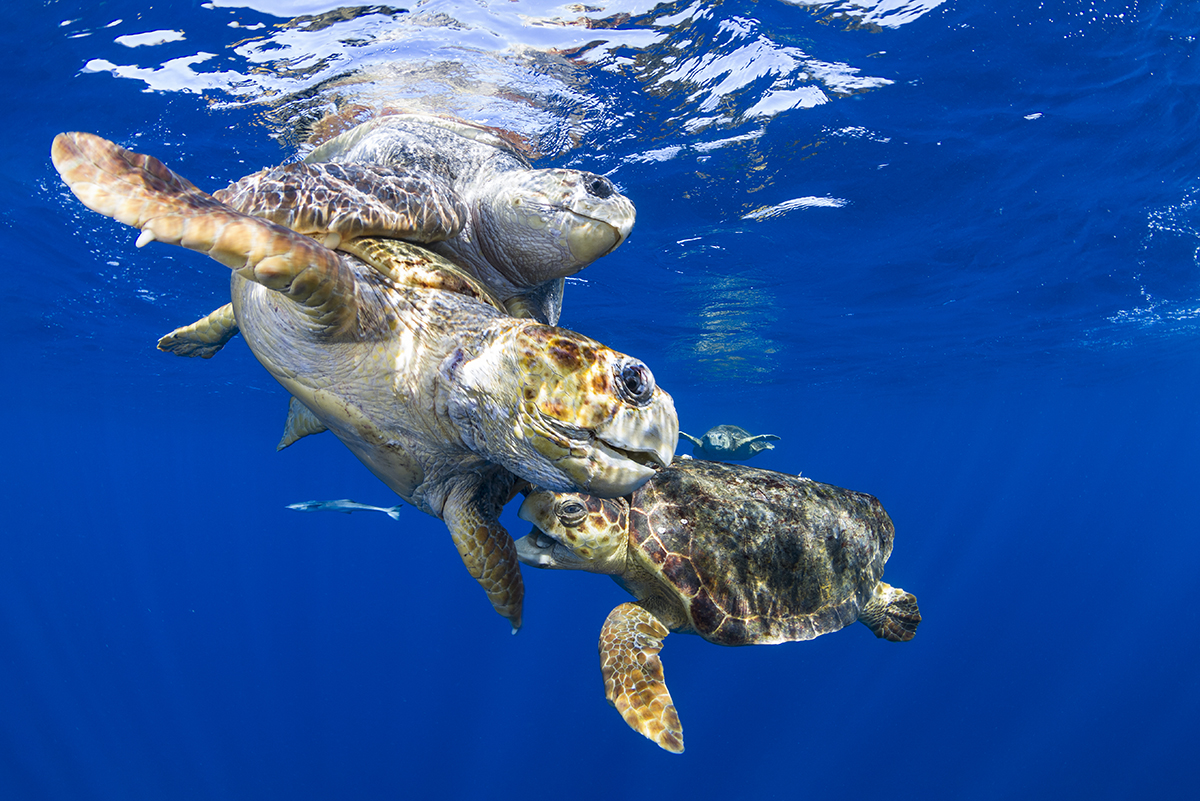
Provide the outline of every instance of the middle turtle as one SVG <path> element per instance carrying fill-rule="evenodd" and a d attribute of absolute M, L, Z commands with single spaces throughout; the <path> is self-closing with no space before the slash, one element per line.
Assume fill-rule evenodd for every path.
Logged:
<path fill-rule="evenodd" d="M 600 495 L 619 496 L 634 490 L 653 473 L 652 464 L 667 465 L 676 446 L 679 427 L 672 402 L 643 363 L 577 333 L 506 315 L 476 281 L 431 252 L 398 240 L 361 238 L 352 243 L 354 254 L 334 251 L 290 229 L 232 209 L 170 171 L 162 163 L 89 134 L 71 133 L 56 136 L 51 156 L 64 181 L 89 208 L 140 229 L 139 246 L 156 240 L 203 252 L 232 269 L 232 316 L 256 357 L 302 407 L 314 430 L 327 427 L 376 475 L 407 502 L 445 522 L 470 573 L 482 584 L 497 611 L 520 627 L 523 590 L 513 542 L 497 517 L 520 479 L 556 489 L 581 488 Z"/>

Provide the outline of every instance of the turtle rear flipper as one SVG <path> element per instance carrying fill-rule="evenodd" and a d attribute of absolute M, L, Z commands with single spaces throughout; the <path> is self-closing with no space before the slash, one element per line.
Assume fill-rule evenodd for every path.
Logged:
<path fill-rule="evenodd" d="M 277 451 L 282 450 L 305 436 L 321 433 L 328 430 L 327 426 L 318 419 L 315 414 L 294 397 L 289 400 L 288 414 L 285 423 L 285 430 L 277 447 Z"/>
<path fill-rule="evenodd" d="M 88 208 L 142 230 L 138 247 L 156 240 L 204 253 L 232 269 L 244 279 L 285 295 L 306 309 L 322 327 L 332 327 L 356 316 L 356 283 L 351 272 L 332 251 L 311 239 L 272 222 L 236 211 L 169 170 L 163 163 L 152 157 L 129 151 L 93 134 L 74 132 L 56 135 L 51 149 L 52 162 L 70 189 Z"/>
<path fill-rule="evenodd" d="M 159 350 L 186 357 L 210 358 L 223 348 L 225 344 L 235 336 L 239 330 L 234 314 L 232 302 L 224 305 L 205 317 L 189 325 L 178 328 L 161 338 L 157 344 Z"/>
<path fill-rule="evenodd" d="M 893 587 L 883 582 L 879 582 L 873 595 L 859 615 L 859 620 L 869 627 L 878 637 L 895 642 L 910 641 L 914 636 L 921 617 L 915 596 L 901 589 Z"/>
<path fill-rule="evenodd" d="M 682 753 L 684 749 L 681 724 L 665 681 L 662 664 L 658 654 L 669 631 L 655 616 L 636 603 L 623 603 L 615 608 L 607 618 L 601 632 L 599 648 L 607 701 L 615 707 L 629 726 L 664 749 L 676 753 Z"/>
<path fill-rule="evenodd" d="M 453 190 L 437 176 L 403 171 L 379 164 L 297 163 L 268 169 L 247 177 L 213 194 L 216 198 L 243 213 L 263 218 L 323 241 L 328 247 L 336 248 L 341 241 L 366 236 L 383 236 L 418 243 L 430 243 L 453 238 L 461 232 L 469 213 L 467 207 Z"/>

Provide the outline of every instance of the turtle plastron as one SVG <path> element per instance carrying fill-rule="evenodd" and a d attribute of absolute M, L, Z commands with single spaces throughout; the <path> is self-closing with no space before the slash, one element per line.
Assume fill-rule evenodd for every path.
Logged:
<path fill-rule="evenodd" d="M 599 643 L 600 660 L 607 701 L 616 708 L 628 725 L 666 750 L 680 754 L 684 749 L 681 724 L 665 681 L 662 664 L 658 655 L 669 630 L 651 613 L 635 603 L 627 602 L 618 606 L 609 614 L 602 628 Z"/>

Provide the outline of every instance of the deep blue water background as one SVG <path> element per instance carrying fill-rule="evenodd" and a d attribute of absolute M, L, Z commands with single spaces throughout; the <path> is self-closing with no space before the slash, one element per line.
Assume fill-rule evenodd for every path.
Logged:
<path fill-rule="evenodd" d="M 156 353 L 156 337 L 227 300 L 224 268 L 181 250 L 132 248 L 134 233 L 81 208 L 48 165 L 49 140 L 61 130 L 90 130 L 162 159 L 206 189 L 294 155 L 286 124 L 247 89 L 165 87 L 83 66 L 95 58 L 150 67 L 199 51 L 219 54 L 195 69 L 251 75 L 227 23 L 278 25 L 291 15 L 181 3 L 146 9 L 127 3 L 23 3 L 2 32 L 6 136 L 0 180 L 0 236 L 4 250 L 0 612 L 0 799 L 599 798 L 1110 798 L 1191 796 L 1200 706 L 1200 613 L 1197 605 L 1200 353 L 1200 82 L 1195 4 L 1051 2 L 995 5 L 952 1 L 877 31 L 840 20 L 836 3 L 807 8 L 767 0 L 674 6 L 696 28 L 675 56 L 694 65 L 721 55 L 749 70 L 766 57 L 720 23 L 737 21 L 780 53 L 790 47 L 888 82 L 765 117 L 746 112 L 758 101 L 813 81 L 764 70 L 737 93 L 665 83 L 664 53 L 630 44 L 580 69 L 526 133 L 544 135 L 549 161 L 606 171 L 639 207 L 634 237 L 569 285 L 563 323 L 648 361 L 692 434 L 726 421 L 783 438 L 755 463 L 878 495 L 898 527 L 887 580 L 917 594 L 925 620 L 912 643 L 885 644 L 860 626 L 807 643 L 726 650 L 680 634 L 667 639 L 663 664 L 686 731 L 687 753 L 671 757 L 630 731 L 604 701 L 594 645 L 605 614 L 627 596 L 603 576 L 528 571 L 525 628 L 514 638 L 464 571 L 441 524 L 408 508 L 398 524 L 381 515 L 298 514 L 283 507 L 299 500 L 346 497 L 391 506 L 392 496 L 332 438 L 314 437 L 276 454 L 287 398 L 238 340 L 209 363 Z M 186 30 L 187 40 L 129 50 L 112 38 L 156 29 Z M 827 198 L 759 219 L 745 215 L 798 198 Z M 523 23 L 503 4 L 488 12 L 518 30 Z M 616 29 L 647 30 L 646 6 Z M 581 44 L 606 34 L 580 28 Z"/>

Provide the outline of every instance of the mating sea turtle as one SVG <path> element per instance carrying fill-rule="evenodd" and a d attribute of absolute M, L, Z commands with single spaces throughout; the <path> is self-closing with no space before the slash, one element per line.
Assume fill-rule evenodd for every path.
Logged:
<path fill-rule="evenodd" d="M 630 492 L 671 459 L 679 431 L 672 401 L 643 363 L 574 332 L 506 315 L 481 285 L 441 257 L 415 245 L 391 239 L 357 238 L 338 252 L 287 228 L 234 210 L 170 171 L 158 160 L 125 150 L 92 134 L 70 133 L 55 137 L 51 158 L 67 185 L 86 206 L 140 230 L 139 246 L 156 240 L 203 252 L 231 268 L 232 316 L 256 357 L 292 395 L 299 434 L 326 428 L 334 432 L 367 467 L 410 504 L 445 521 L 472 576 L 484 587 L 497 611 L 519 627 L 523 592 L 513 543 L 497 518 L 519 479 L 563 490 L 575 488 L 612 496 Z"/>
<path fill-rule="evenodd" d="M 359 237 L 387 237 L 421 244 L 448 259 L 478 279 L 510 314 L 556 325 L 561 308 L 563 280 L 617 247 L 626 239 L 635 221 L 635 208 L 606 177 L 571 169 L 533 169 L 515 146 L 490 127 L 434 115 L 396 113 L 371 119 L 315 148 L 303 162 L 264 169 L 214 193 L 215 197 L 242 213 L 264 218 L 316 238 L 332 250 Z M 159 348 L 183 356 L 212 357 L 238 332 L 232 309 L 227 304 L 195 323 L 177 329 L 160 340 Z"/>
<path fill-rule="evenodd" d="M 399 113 L 377 116 L 319 146 L 305 157 L 305 164 L 328 162 L 383 165 L 417 177 L 461 205 L 461 212 L 443 225 L 443 235 L 426 240 L 430 248 L 463 267 L 484 282 L 506 305 L 517 304 L 516 317 L 525 311 L 552 325 L 557 321 L 563 279 L 617 248 L 628 236 L 635 221 L 635 208 L 606 177 L 591 172 L 557 168 L 534 169 L 516 147 L 497 130 L 468 121 L 426 114 Z"/>
<path fill-rule="evenodd" d="M 915 597 L 879 581 L 893 546 L 894 529 L 890 518 L 874 497 L 778 472 L 685 458 L 676 460 L 627 498 L 603 499 L 585 494 L 536 491 L 528 495 L 518 514 L 537 528 L 515 543 L 520 561 L 541 568 L 575 569 L 610 575 L 638 600 L 615 607 L 603 625 L 599 647 L 607 698 L 631 727 L 671 752 L 683 751 L 682 728 L 664 680 L 659 653 L 668 631 L 695 633 L 719 645 L 769 644 L 810 639 L 861 620 L 879 637 L 894 641 L 911 640 L 921 619 Z"/>
<path fill-rule="evenodd" d="M 714 460 L 747 460 L 762 451 L 775 448 L 770 442 L 780 440 L 779 436 L 771 434 L 752 435 L 742 428 L 732 425 L 719 425 L 710 429 L 699 439 L 681 431 L 680 436 L 685 438 L 693 444 L 693 455 L 700 458 Z"/>

